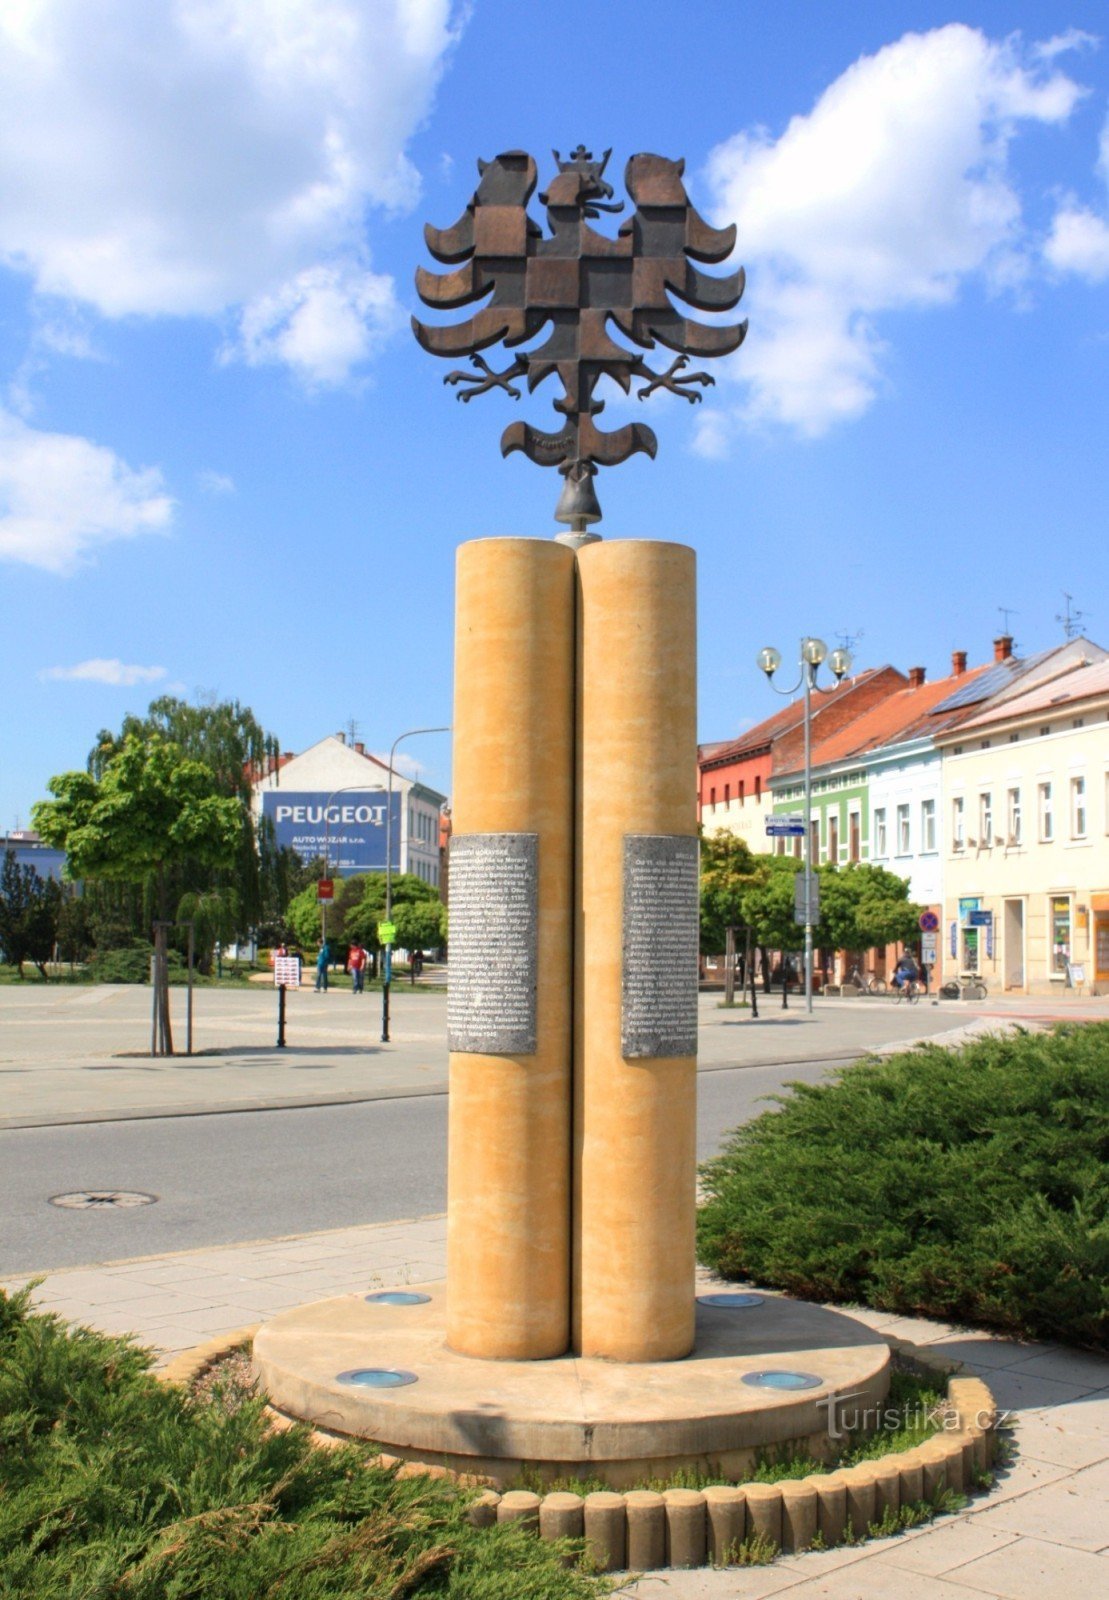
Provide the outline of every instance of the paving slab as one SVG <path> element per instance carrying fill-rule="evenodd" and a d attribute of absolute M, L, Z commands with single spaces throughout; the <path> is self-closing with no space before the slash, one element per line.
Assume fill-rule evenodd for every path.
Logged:
<path fill-rule="evenodd" d="M 1032 1538 L 1020 1538 L 1001 1549 L 960 1567 L 952 1576 L 958 1582 L 963 1600 L 972 1593 L 993 1596 L 1000 1600 L 1075 1600 L 1076 1596 L 1092 1597 L 1109 1592 L 1109 1561 L 1103 1556 Z"/>

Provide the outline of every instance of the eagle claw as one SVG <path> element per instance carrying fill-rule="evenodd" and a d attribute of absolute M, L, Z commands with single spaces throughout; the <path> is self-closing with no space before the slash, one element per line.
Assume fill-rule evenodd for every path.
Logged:
<path fill-rule="evenodd" d="M 702 393 L 687 386 L 694 384 L 706 386 L 714 385 L 716 379 L 708 373 L 701 371 L 684 374 L 679 382 L 676 375 L 688 365 L 688 355 L 678 355 L 665 373 L 654 373 L 644 362 L 640 375 L 651 379 L 644 388 L 638 391 L 638 398 L 643 401 L 656 390 L 661 388 L 687 399 L 692 403 L 703 400 Z"/>

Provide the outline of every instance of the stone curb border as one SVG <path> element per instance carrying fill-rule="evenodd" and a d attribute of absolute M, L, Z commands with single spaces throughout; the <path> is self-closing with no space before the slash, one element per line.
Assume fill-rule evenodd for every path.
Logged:
<path fill-rule="evenodd" d="M 704 1489 L 596 1491 L 585 1494 L 485 1489 L 469 1508 L 469 1519 L 475 1528 L 516 1521 L 545 1540 L 580 1539 L 593 1570 L 608 1572 L 738 1565 L 740 1545 L 753 1540 L 787 1553 L 806 1551 L 818 1537 L 825 1547 L 867 1538 L 869 1526 L 908 1504 L 937 1500 L 947 1490 L 964 1493 L 973 1489 L 973 1474 L 987 1470 L 997 1457 L 998 1408 L 984 1380 L 957 1376 L 962 1367 L 932 1350 L 892 1336 L 883 1336 L 894 1354 L 925 1371 L 948 1376 L 947 1397 L 956 1422 L 913 1449 L 822 1474 L 770 1484 L 712 1485 Z M 252 1340 L 259 1323 L 217 1337 L 179 1355 L 156 1372 L 161 1381 L 181 1385 L 191 1383 L 236 1348 Z M 399 1476 L 430 1475 L 477 1487 L 488 1480 L 468 1479 L 448 1470 L 380 1455 L 375 1464 L 396 1468 Z M 325 1447 L 348 1442 L 335 1435 L 312 1429 L 312 1440 Z M 272 1411 L 274 1427 L 290 1427 L 293 1420 Z"/>

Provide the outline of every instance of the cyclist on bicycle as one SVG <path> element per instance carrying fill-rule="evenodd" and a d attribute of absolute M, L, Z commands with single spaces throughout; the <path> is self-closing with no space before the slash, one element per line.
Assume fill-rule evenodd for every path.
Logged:
<path fill-rule="evenodd" d="M 916 982 L 918 978 L 918 969 L 914 958 L 910 952 L 904 951 L 898 962 L 892 980 L 894 987 L 899 990 L 908 983 Z"/>

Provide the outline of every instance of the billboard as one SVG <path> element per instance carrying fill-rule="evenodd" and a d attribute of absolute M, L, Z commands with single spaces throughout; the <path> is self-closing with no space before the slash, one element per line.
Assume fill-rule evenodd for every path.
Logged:
<path fill-rule="evenodd" d="M 330 797 L 318 793 L 277 789 L 265 791 L 262 798 L 263 816 L 273 824 L 276 845 L 294 850 L 303 859 L 324 858 L 329 874 L 341 876 L 386 868 L 386 823 L 387 793 L 381 789 L 349 790 Z M 391 846 L 393 870 L 399 869 L 401 846 L 401 793 L 392 793 Z"/>

